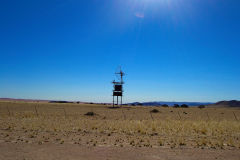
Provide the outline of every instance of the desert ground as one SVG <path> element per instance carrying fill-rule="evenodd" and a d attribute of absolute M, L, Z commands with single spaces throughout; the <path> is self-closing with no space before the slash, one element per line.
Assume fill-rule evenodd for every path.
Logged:
<path fill-rule="evenodd" d="M 155 160 L 160 159 L 240 159 L 240 108 L 221 108 L 211 107 L 200 109 L 196 107 L 185 108 L 159 107 L 129 106 L 113 109 L 109 105 L 95 104 L 64 104 L 41 102 L 24 102 L 2 101 L 0 104 L 0 160 L 13 160 L 17 159 L 21 160 L 64 159 L 102 159 L 107 160 L 134 159 L 138 160 L 145 159 Z M 156 108 L 159 112 L 150 112 Z M 95 114 L 86 114 L 91 111 Z"/>

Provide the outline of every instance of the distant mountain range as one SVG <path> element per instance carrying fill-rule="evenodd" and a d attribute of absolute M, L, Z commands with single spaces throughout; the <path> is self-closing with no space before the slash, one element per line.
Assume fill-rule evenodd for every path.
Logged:
<path fill-rule="evenodd" d="M 128 103 L 124 105 L 144 106 L 160 106 L 164 105 L 173 106 L 176 104 L 180 105 L 185 104 L 189 106 L 194 106 L 207 105 L 210 107 L 240 107 L 240 101 L 236 100 L 231 100 L 229 101 L 220 101 L 216 103 L 206 102 L 170 102 L 164 101 L 146 102 L 141 102 L 143 103 L 138 102 Z M 22 99 L 4 98 L 0 98 L 0 101 L 16 101 L 33 102 L 40 102 L 57 103 L 71 103 L 90 104 L 95 104 L 93 103 L 86 102 L 72 101 L 58 101 L 42 100 L 26 99 Z M 111 105 L 111 103 L 94 103 L 97 104 L 106 104 Z"/>
<path fill-rule="evenodd" d="M 158 101 L 156 102 L 145 102 L 139 103 L 141 102 L 128 103 L 128 105 L 136 105 L 151 106 L 160 106 L 165 104 L 169 106 L 174 106 L 172 105 L 176 104 L 180 105 L 185 104 L 189 106 L 193 106 L 206 105 L 210 105 L 215 103 L 207 102 L 172 102 L 162 101 Z"/>

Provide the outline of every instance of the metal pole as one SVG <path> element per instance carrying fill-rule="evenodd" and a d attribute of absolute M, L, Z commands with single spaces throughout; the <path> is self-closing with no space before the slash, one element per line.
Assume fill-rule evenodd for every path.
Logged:
<path fill-rule="evenodd" d="M 210 119 L 207 111 L 206 113 L 209 121 L 209 119 Z"/>
<path fill-rule="evenodd" d="M 181 117 L 178 110 L 179 121 L 180 119 L 181 121 Z"/>
<path fill-rule="evenodd" d="M 9 116 L 11 116 L 11 113 L 8 106 L 7 107 L 7 108 Z"/>
<path fill-rule="evenodd" d="M 121 108 L 122 106 L 122 95 L 121 97 Z"/>
<path fill-rule="evenodd" d="M 237 117 L 233 111 L 233 113 L 236 121 L 237 120 L 238 121 Z"/>
<path fill-rule="evenodd" d="M 114 92 L 113 94 L 113 108 L 114 106 Z"/>
<path fill-rule="evenodd" d="M 38 118 L 38 113 L 36 105 L 35 107 L 35 112 Z"/>
<path fill-rule="evenodd" d="M 117 107 L 118 105 L 118 95 L 117 97 Z"/>
<path fill-rule="evenodd" d="M 64 107 L 63 107 L 65 118 L 67 117 L 66 111 Z"/>

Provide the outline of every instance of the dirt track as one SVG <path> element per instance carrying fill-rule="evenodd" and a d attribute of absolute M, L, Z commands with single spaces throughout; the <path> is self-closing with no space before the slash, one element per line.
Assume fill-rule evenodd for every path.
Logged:
<path fill-rule="evenodd" d="M 181 149 L 159 148 L 149 148 L 117 147 L 99 147 L 101 146 L 93 147 L 89 147 L 80 145 L 68 144 L 45 144 L 41 145 L 35 144 L 15 144 L 11 143 L 1 142 L 0 145 L 0 159 L 3 160 L 53 160 L 117 160 L 124 159 L 139 160 L 143 160 L 147 159 L 152 160 L 159 160 L 157 159 L 166 160 L 186 160 L 190 159 L 201 160 L 211 160 L 215 159 L 226 160 L 224 159 L 233 160 L 240 160 L 240 150 L 236 150 L 206 149 Z"/>

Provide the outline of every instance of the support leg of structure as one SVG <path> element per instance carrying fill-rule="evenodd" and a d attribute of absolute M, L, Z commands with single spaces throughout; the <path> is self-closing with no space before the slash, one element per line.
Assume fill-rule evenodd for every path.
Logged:
<path fill-rule="evenodd" d="M 121 108 L 122 106 L 122 95 L 121 97 Z"/>
<path fill-rule="evenodd" d="M 113 98 L 113 108 L 114 106 L 114 102 L 115 104 L 114 99 L 114 95 Z"/>
<path fill-rule="evenodd" d="M 118 95 L 117 98 L 117 107 L 119 103 L 118 102 Z"/>

